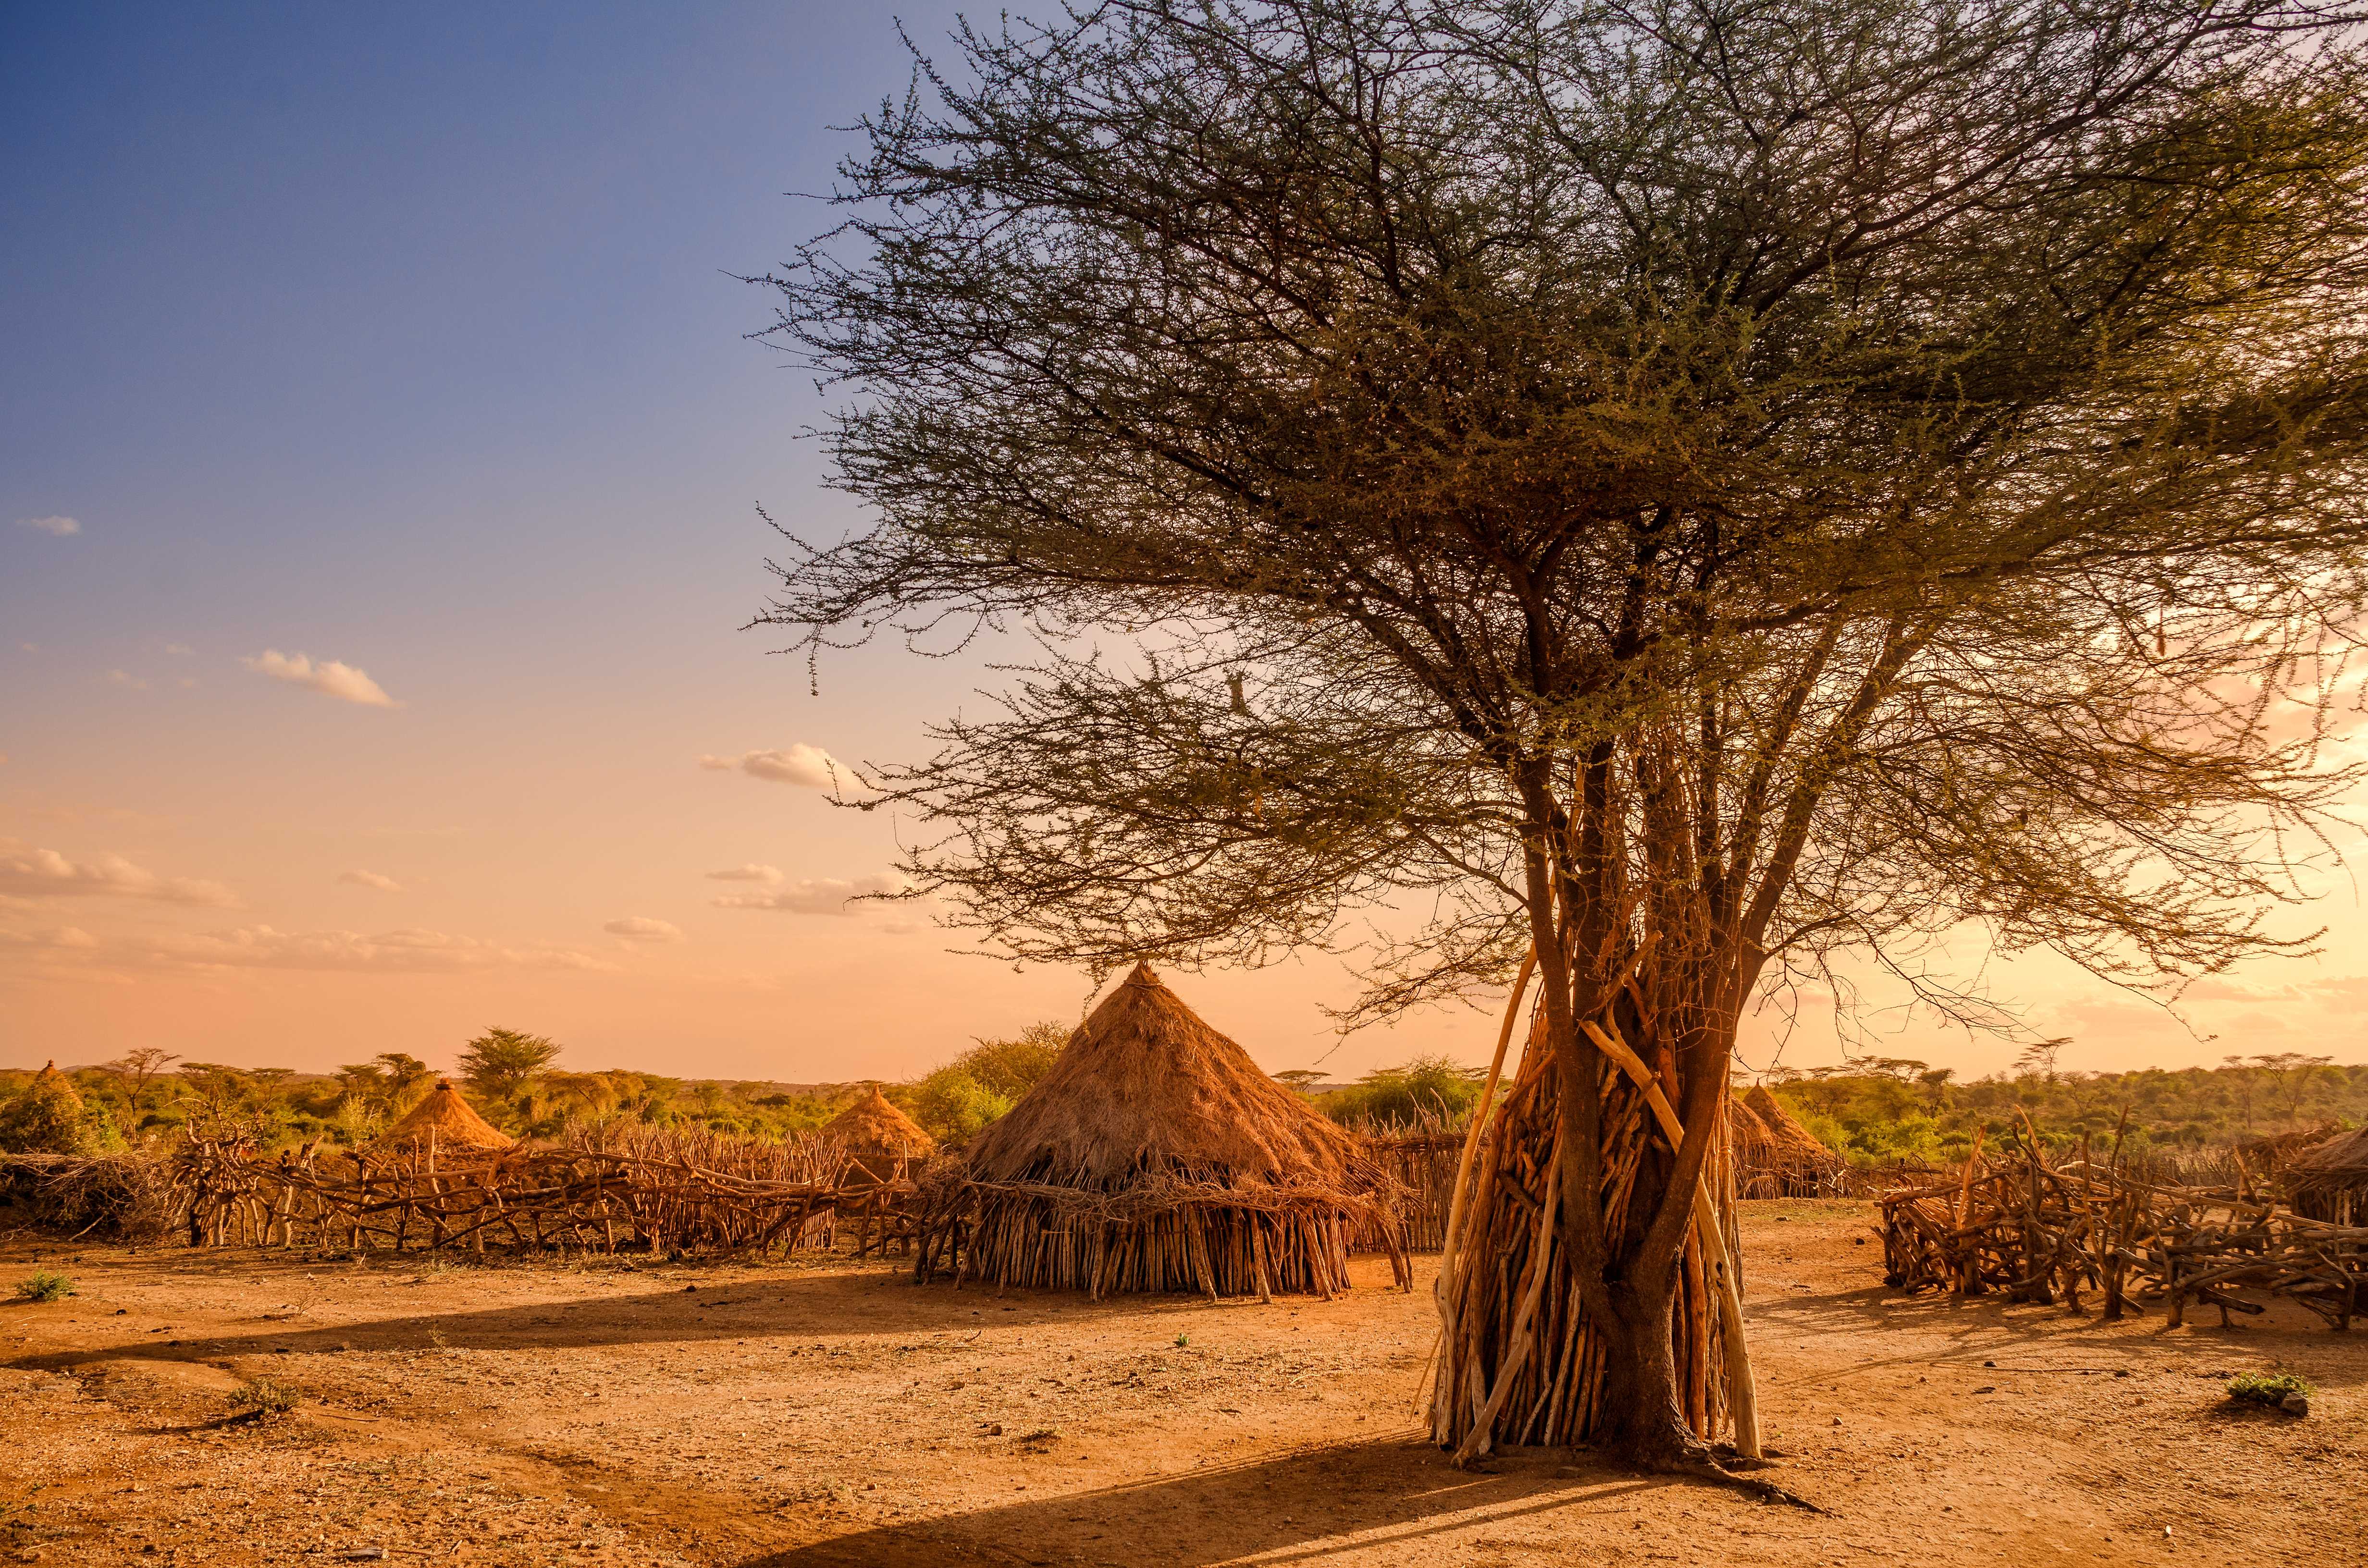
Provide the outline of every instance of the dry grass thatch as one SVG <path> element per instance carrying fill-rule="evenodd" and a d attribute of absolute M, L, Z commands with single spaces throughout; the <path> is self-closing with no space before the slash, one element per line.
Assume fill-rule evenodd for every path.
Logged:
<path fill-rule="evenodd" d="M 1751 1199 L 1837 1196 L 1844 1189 L 1848 1163 L 1811 1134 L 1764 1085 L 1755 1085 L 1744 1097 L 1728 1101 L 1729 1129 L 1736 1166 L 1736 1197 Z"/>
<path fill-rule="evenodd" d="M 2291 1205 L 2297 1213 L 2343 1226 L 2368 1224 L 2368 1125 L 2339 1133 L 2289 1156 L 2283 1163 L 2283 1182 Z"/>
<path fill-rule="evenodd" d="M 875 1176 L 891 1176 L 907 1161 L 926 1158 L 937 1150 L 934 1138 L 885 1097 L 876 1085 L 869 1086 L 867 1094 L 825 1124 L 822 1132 L 838 1141 L 852 1158 Z"/>
<path fill-rule="evenodd" d="M 433 1089 L 418 1105 L 370 1143 L 373 1150 L 391 1150 L 399 1145 L 416 1144 L 456 1153 L 507 1150 L 516 1142 L 491 1125 L 463 1099 L 449 1079 L 440 1079 Z"/>
<path fill-rule="evenodd" d="M 1197 1290 L 1212 1296 L 1345 1289 L 1350 1235 L 1396 1206 L 1396 1185 L 1357 1141 L 1263 1073 L 1239 1046 L 1205 1024 L 1145 965 L 1140 965 L 1075 1032 L 1049 1074 L 1011 1110 L 974 1138 L 961 1160 L 928 1180 L 916 1277 L 926 1280 L 940 1270 L 1009 1284 L 1107 1291 Z M 1411 1278 L 1393 1236 L 1391 1252 L 1403 1286 Z"/>

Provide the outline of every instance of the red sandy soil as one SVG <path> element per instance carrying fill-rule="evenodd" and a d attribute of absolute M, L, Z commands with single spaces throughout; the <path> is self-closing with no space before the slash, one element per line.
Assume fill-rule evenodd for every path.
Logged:
<path fill-rule="evenodd" d="M 0 1558 L 83 1565 L 388 1562 L 902 1568 L 963 1563 L 1514 1565 L 1577 1563 L 2368 1564 L 2368 1336 L 2279 1318 L 2165 1330 L 2158 1312 L 2112 1326 L 2062 1309 L 1907 1299 L 1882 1288 L 1863 1204 L 1754 1203 L 1743 1221 L 1751 1329 L 1779 1480 L 1831 1511 L 1825 1518 L 1697 1484 L 1631 1475 L 1584 1454 L 1526 1452 L 1459 1472 L 1424 1442 L 1413 1403 L 1433 1333 L 1426 1268 L 1412 1297 L 1389 1290 L 1384 1265 L 1360 1262 L 1357 1291 L 1329 1303 L 1082 1299 L 917 1287 L 894 1265 L 423 1267 L 423 1260 L 0 1244 L 0 1291 L 40 1266 L 70 1273 L 79 1295 L 0 1306 Z M 2230 1407 L 2225 1378 L 2253 1368 L 2297 1370 L 2320 1387 L 2306 1420 Z M 228 1392 L 262 1377 L 302 1393 L 292 1415 L 226 1424 Z"/>

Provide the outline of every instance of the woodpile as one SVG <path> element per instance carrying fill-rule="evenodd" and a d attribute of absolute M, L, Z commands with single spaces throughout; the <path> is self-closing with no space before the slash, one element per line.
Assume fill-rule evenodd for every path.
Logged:
<path fill-rule="evenodd" d="M 1081 1024 L 1048 1074 L 1018 1105 L 922 1179 L 916 1277 L 1087 1291 L 1096 1298 L 1116 1291 L 1193 1291 L 1216 1296 L 1308 1292 L 1326 1297 L 1347 1287 L 1349 1244 L 1360 1228 L 1378 1224 L 1400 1287 L 1411 1289 L 1411 1271 L 1394 1236 L 1396 1186 L 1359 1142 L 1259 1070 L 1241 1047 L 1208 1027 L 1143 964 Z"/>
<path fill-rule="evenodd" d="M 2105 1161 L 2049 1162 L 2033 1138 L 2009 1157 L 1985 1161 L 1978 1148 L 1955 1178 L 1880 1194 L 1886 1284 L 1911 1291 L 1945 1290 L 1960 1298 L 1996 1292 L 2016 1301 L 2079 1303 L 2082 1290 L 2097 1290 L 2107 1320 L 2159 1302 L 2175 1327 L 2192 1304 L 2254 1316 L 2266 1310 L 2258 1297 L 2287 1300 L 2309 1309 L 2340 1331 L 2368 1304 L 2368 1227 L 2335 1224 L 2286 1210 L 2237 1190 L 2165 1187 L 2131 1178 Z"/>

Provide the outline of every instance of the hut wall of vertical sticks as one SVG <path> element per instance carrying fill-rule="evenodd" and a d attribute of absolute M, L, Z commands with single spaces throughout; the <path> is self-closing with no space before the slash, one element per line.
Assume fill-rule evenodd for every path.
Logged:
<path fill-rule="evenodd" d="M 1268 1076 L 1239 1046 L 1205 1024 L 1145 965 L 1140 965 L 1076 1029 L 1050 1072 L 1016 1107 L 973 1139 L 960 1159 L 924 1178 L 916 1276 L 1087 1291 L 1194 1291 L 1212 1296 L 1308 1292 L 1326 1296 L 1348 1286 L 1349 1241 L 1360 1227 L 1395 1214 L 1395 1184 L 1358 1142 Z M 1410 1268 L 1393 1239 L 1389 1246 L 1398 1285 L 1411 1288 Z"/>
<path fill-rule="evenodd" d="M 1350 1246 L 1355 1253 L 1386 1253 L 1395 1245 L 1409 1253 L 1438 1252 L 1442 1244 L 1464 1133 L 1438 1125 L 1417 1130 L 1401 1130 L 1367 1135 L 1370 1155 L 1392 1176 L 1402 1190 L 1395 1215 L 1379 1217 L 1360 1228 Z"/>

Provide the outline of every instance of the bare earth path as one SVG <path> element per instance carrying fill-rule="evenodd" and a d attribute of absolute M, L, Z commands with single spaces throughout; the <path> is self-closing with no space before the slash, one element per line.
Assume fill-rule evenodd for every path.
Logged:
<path fill-rule="evenodd" d="M 956 1563 L 1492 1565 L 1677 1562 L 1748 1564 L 2368 1564 L 2368 1336 L 2282 1321 L 2165 1331 L 2158 1313 L 2111 1327 L 2056 1309 L 1903 1301 L 1880 1287 L 1862 1204 L 1747 1204 L 1750 1321 L 1781 1479 L 1833 1511 L 1829 1519 L 1600 1467 L 1583 1456 L 1525 1454 L 1458 1473 L 1422 1442 L 1411 1403 L 1432 1335 L 1428 1297 L 1387 1291 L 1385 1267 L 1360 1264 L 1359 1290 L 1332 1303 L 1008 1298 L 912 1285 L 892 1266 L 422 1267 L 420 1261 L 0 1245 L 0 1291 L 39 1266 L 71 1273 L 81 1294 L 60 1302 L 0 1304 L 0 1557 L 62 1564 L 338 1562 L 381 1548 L 390 1562 L 696 1564 L 755 1568 L 887 1568 Z M 2299 1370 L 2321 1387 L 2309 1420 L 2230 1412 L 2219 1397 L 2226 1374 L 2252 1367 Z M 256 1376 L 293 1386 L 305 1403 L 278 1421 L 224 1424 L 226 1392 Z"/>

